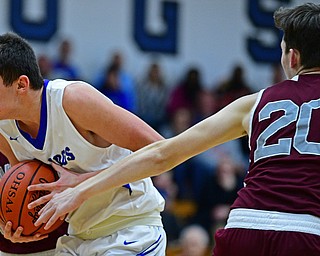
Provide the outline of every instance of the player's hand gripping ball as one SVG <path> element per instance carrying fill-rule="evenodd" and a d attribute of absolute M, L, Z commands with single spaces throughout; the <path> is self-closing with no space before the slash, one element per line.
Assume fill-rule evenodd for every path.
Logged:
<path fill-rule="evenodd" d="M 13 230 L 16 230 L 19 226 L 23 227 L 22 235 L 29 236 L 39 233 L 43 235 L 51 232 L 58 228 L 63 222 L 63 220 L 57 220 L 55 224 L 48 230 L 44 230 L 45 223 L 37 227 L 33 225 L 39 217 L 39 212 L 44 205 L 39 206 L 32 209 L 28 209 L 27 205 L 31 202 L 49 193 L 48 191 L 28 191 L 27 187 L 32 184 L 46 183 L 50 183 L 55 181 L 59 178 L 57 173 L 51 166 L 36 160 L 28 160 L 19 163 L 11 167 L 0 180 L 0 191 L 1 195 L 0 200 L 1 204 L 0 217 L 4 222 L 11 221 Z"/>

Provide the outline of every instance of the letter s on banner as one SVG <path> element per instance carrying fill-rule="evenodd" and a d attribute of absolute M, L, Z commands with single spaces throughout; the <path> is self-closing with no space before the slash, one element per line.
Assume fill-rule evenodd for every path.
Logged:
<path fill-rule="evenodd" d="M 261 63 L 274 63 L 279 62 L 281 54 L 280 44 L 282 37 L 282 32 L 277 29 L 274 25 L 273 14 L 274 10 L 269 11 L 264 8 L 262 4 L 262 0 L 249 0 L 247 4 L 248 6 L 248 16 L 251 22 L 256 28 L 271 31 L 277 39 L 273 45 L 269 46 L 266 45 L 254 36 L 248 37 L 247 40 L 247 48 L 250 55 L 254 61 Z M 274 2 L 279 2 L 279 4 L 290 3 L 292 0 L 277 0 Z"/>

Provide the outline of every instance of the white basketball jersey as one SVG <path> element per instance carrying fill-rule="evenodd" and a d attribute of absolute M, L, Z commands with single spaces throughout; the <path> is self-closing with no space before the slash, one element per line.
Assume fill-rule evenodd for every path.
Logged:
<path fill-rule="evenodd" d="M 15 120 L 4 120 L 0 121 L 0 133 L 6 138 L 18 160 L 37 159 L 46 163 L 54 162 L 64 167 L 80 173 L 98 171 L 106 168 L 131 153 L 131 151 L 114 145 L 105 148 L 101 148 L 93 145 L 83 138 L 76 129 L 66 114 L 62 106 L 62 101 L 65 87 L 74 82 L 57 79 L 52 81 L 45 81 L 42 98 L 40 128 L 37 137 L 33 138 L 21 130 Z M 137 220 L 137 224 L 140 224 L 139 219 L 143 222 L 147 221 L 153 225 L 158 225 L 162 227 L 160 213 L 164 207 L 164 200 L 152 183 L 151 179 L 147 178 L 107 192 L 91 198 L 75 211 L 69 215 L 70 228 L 69 232 L 73 234 L 78 234 L 82 233 L 91 234 L 90 229 L 94 231 L 96 227 L 105 230 L 109 233 L 131 225 L 131 217 Z"/>

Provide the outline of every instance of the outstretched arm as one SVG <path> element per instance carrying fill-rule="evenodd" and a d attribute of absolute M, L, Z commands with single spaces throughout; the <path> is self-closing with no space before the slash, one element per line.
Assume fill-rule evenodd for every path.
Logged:
<path fill-rule="evenodd" d="M 248 134 L 250 113 L 258 95 L 254 94 L 239 99 L 229 105 L 219 112 L 190 128 L 184 132 L 172 138 L 156 142 L 141 149 L 110 167 L 106 170 L 76 186 L 54 196 L 40 212 L 40 216 L 36 224 L 47 223 L 46 228 L 48 228 L 59 218 L 69 212 L 77 208 L 87 199 L 93 196 L 113 188 L 147 177 L 158 175 L 173 168 L 179 164 L 204 151 L 210 148 L 228 141 Z"/>

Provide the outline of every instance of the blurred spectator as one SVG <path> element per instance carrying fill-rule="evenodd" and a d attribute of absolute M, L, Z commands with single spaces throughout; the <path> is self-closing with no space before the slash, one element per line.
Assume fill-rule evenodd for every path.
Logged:
<path fill-rule="evenodd" d="M 121 52 L 117 51 L 112 54 L 112 55 L 106 66 L 107 68 L 104 69 L 104 71 L 97 75 L 97 76 L 94 80 L 94 85 L 97 89 L 102 90 L 102 87 L 104 87 L 105 79 L 105 75 L 108 69 L 112 66 L 116 68 L 117 70 L 117 74 L 118 78 L 117 78 L 121 91 L 125 94 L 127 99 L 128 99 L 127 108 L 125 108 L 131 112 L 136 113 L 137 109 L 137 102 L 136 89 L 135 82 L 131 74 L 125 70 L 124 65 L 123 56 Z"/>
<path fill-rule="evenodd" d="M 198 173 L 191 175 L 191 179 L 193 179 L 194 187 L 194 197 L 196 201 L 201 200 L 201 196 L 200 192 L 205 181 L 206 181 L 214 174 L 218 164 L 220 158 L 226 155 L 230 155 L 235 162 L 237 162 L 237 165 L 242 168 L 246 166 L 248 161 L 247 158 L 243 158 L 241 154 L 238 153 L 242 151 L 240 140 L 234 140 L 217 146 L 206 151 L 193 157 L 191 161 L 193 166 L 189 168 L 196 169 Z M 193 123 L 197 123 L 210 116 L 218 111 L 218 105 L 216 95 L 212 92 L 208 90 L 203 90 L 199 92 L 196 103 L 196 107 L 195 109 Z"/>
<path fill-rule="evenodd" d="M 52 73 L 52 62 L 50 58 L 50 57 L 45 54 L 42 54 L 38 56 L 38 63 L 42 77 L 45 79 L 51 79 L 53 78 Z"/>
<path fill-rule="evenodd" d="M 221 109 L 233 101 L 245 95 L 253 93 L 253 91 L 247 81 L 246 81 L 243 67 L 240 65 L 235 65 L 230 76 L 231 77 L 219 84 L 215 91 L 218 98 L 218 109 Z M 241 148 L 241 152 L 247 159 L 249 155 L 248 140 L 247 136 L 240 138 Z"/>
<path fill-rule="evenodd" d="M 195 158 L 192 158 L 177 166 L 173 170 L 173 177 L 178 187 L 178 191 L 177 198 L 187 200 L 196 200 L 199 195 L 199 192 L 203 182 L 206 178 L 207 175 L 210 170 Z M 166 138 L 169 138 L 181 133 L 187 129 L 191 126 L 193 121 L 192 116 L 192 112 L 190 109 L 182 107 L 175 110 L 175 111 L 171 116 L 169 124 L 168 124 L 160 129 L 160 133 Z"/>
<path fill-rule="evenodd" d="M 172 206 L 172 204 L 176 198 L 177 192 L 177 187 L 173 180 L 172 176 L 172 172 L 169 171 L 159 175 L 152 178 L 154 183 L 154 184 L 160 193 L 166 200 L 166 204 L 165 208 L 169 210 Z"/>
<path fill-rule="evenodd" d="M 176 199 L 177 191 L 177 185 L 173 182 L 172 172 L 166 172 L 152 178 L 155 186 L 166 201 L 165 208 L 161 214 L 164 227 L 166 231 L 168 244 L 178 239 L 181 228 L 181 224 L 178 219 L 175 215 L 172 208 L 174 203 Z"/>
<path fill-rule="evenodd" d="M 209 241 L 209 236 L 207 232 L 201 226 L 195 225 L 191 225 L 186 227 L 181 231 L 179 242 L 181 249 L 181 254 L 178 255 L 180 256 L 207 256 L 208 254 L 208 248 L 210 244 Z"/>
<path fill-rule="evenodd" d="M 73 46 L 70 40 L 66 39 L 65 39 L 61 41 L 61 42 L 58 49 L 58 57 L 53 63 L 53 77 L 56 78 L 62 78 L 68 80 L 79 80 L 80 78 L 79 72 L 77 66 L 71 63 L 71 59 L 72 49 Z"/>
<path fill-rule="evenodd" d="M 239 168 L 239 169 L 244 170 L 243 175 L 245 174 L 245 170 L 246 170 L 249 164 L 248 157 L 247 157 L 241 153 L 243 149 L 242 148 L 242 141 L 239 139 L 231 141 L 230 141 L 217 146 L 213 148 L 211 148 L 204 152 L 193 157 L 198 160 L 197 161 L 202 163 L 207 168 L 211 170 L 208 174 L 214 174 L 217 168 L 219 162 L 221 158 L 225 156 L 229 156 L 232 160 Z"/>
<path fill-rule="evenodd" d="M 228 104 L 242 96 L 252 93 L 252 91 L 249 85 L 245 79 L 244 70 L 242 66 L 240 65 L 236 65 L 233 69 L 230 78 L 226 79 L 226 80 L 221 82 L 215 90 L 215 92 L 218 98 L 219 105 L 219 109 L 223 108 L 224 107 Z"/>
<path fill-rule="evenodd" d="M 192 115 L 194 112 L 198 95 L 203 89 L 200 72 L 198 68 L 190 68 L 187 72 L 185 77 L 182 82 L 177 85 L 172 91 L 169 97 L 168 102 L 167 109 L 169 116 L 174 114 L 178 108 L 185 108 L 191 111 Z"/>
<path fill-rule="evenodd" d="M 192 115 L 191 111 L 187 108 L 182 107 L 175 110 L 172 114 L 169 123 L 161 128 L 160 132 L 165 138 L 169 138 L 179 134 L 189 128 L 192 124 Z M 192 159 L 191 159 L 173 169 L 173 174 L 174 180 L 178 187 L 178 195 L 177 195 L 179 199 L 184 199 L 188 197 L 193 197 L 192 193 L 192 189 L 190 189 L 191 178 L 190 173 L 192 170 Z"/>
<path fill-rule="evenodd" d="M 137 114 L 140 117 L 155 129 L 159 130 L 160 126 L 165 122 L 166 118 L 166 113 L 165 109 L 168 99 L 169 89 L 163 76 L 161 68 L 158 63 L 152 62 L 149 67 L 145 76 L 137 85 L 137 101 L 138 105 Z"/>
<path fill-rule="evenodd" d="M 217 112 L 218 108 L 218 103 L 215 94 L 212 92 L 207 90 L 203 90 L 199 92 L 199 93 L 196 100 L 196 105 L 193 122 L 196 123 L 210 116 L 216 112 Z"/>
<path fill-rule="evenodd" d="M 117 105 L 120 106 L 125 109 L 129 110 L 129 101 L 128 96 L 122 89 L 120 85 L 118 72 L 119 73 L 118 67 L 114 65 L 113 65 L 108 68 L 108 69 L 105 75 L 103 86 L 101 89 L 101 92 L 110 99 Z"/>
<path fill-rule="evenodd" d="M 169 138 L 181 133 L 182 132 L 189 128 L 192 124 L 192 112 L 187 108 L 182 107 L 177 109 L 176 109 L 170 117 L 169 122 L 162 126 L 160 130 L 161 134 L 166 138 Z"/>
<path fill-rule="evenodd" d="M 210 234 L 214 234 L 216 229 L 224 226 L 226 222 L 230 209 L 230 207 L 236 198 L 237 197 L 237 193 L 242 186 L 243 188 L 243 171 L 239 169 L 229 156 L 225 155 L 225 156 L 220 158 L 215 174 L 211 178 L 206 180 L 202 188 L 198 203 L 198 212 L 196 215 L 196 222 L 200 224 L 207 229 Z"/>

